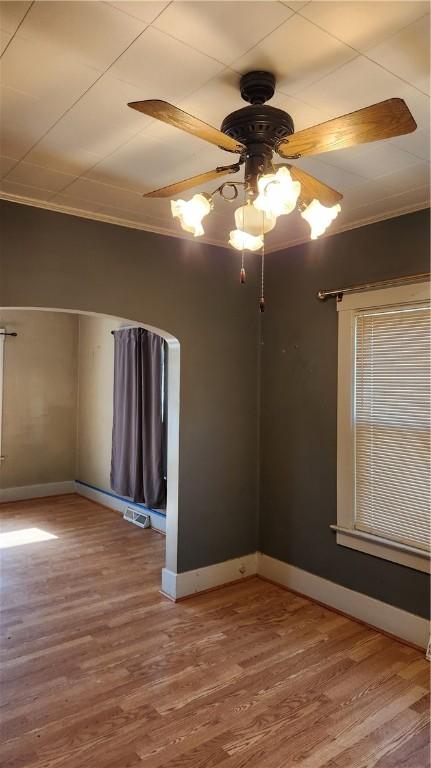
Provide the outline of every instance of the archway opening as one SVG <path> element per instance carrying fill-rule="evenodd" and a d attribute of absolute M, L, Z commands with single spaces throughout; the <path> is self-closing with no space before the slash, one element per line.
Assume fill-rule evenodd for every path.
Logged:
<path fill-rule="evenodd" d="M 180 367 L 180 345 L 178 339 L 168 331 L 128 318 L 122 318 L 111 315 L 76 309 L 52 307 L 24 307 L 0 307 L 0 326 L 7 326 L 6 331 L 14 332 L 14 317 L 20 319 L 20 313 L 49 313 L 76 317 L 77 322 L 96 321 L 106 335 L 103 343 L 112 350 L 112 366 L 113 364 L 113 337 L 109 331 L 132 326 L 144 328 L 161 337 L 165 341 L 166 369 L 165 406 L 167 415 L 166 464 L 167 490 L 166 495 L 166 511 L 164 527 L 166 532 L 165 569 L 177 573 L 178 509 L 179 443 Z M 4 376 L 2 368 L 3 355 L 0 353 L 0 418 L 3 399 L 2 385 Z M 74 478 L 75 488 L 78 493 L 91 483 L 83 483 L 77 471 Z M 111 490 L 107 487 L 99 489 L 96 483 L 95 489 L 109 494 Z M 112 427 L 112 423 L 104 425 L 106 437 Z M 6 338 L 11 344 L 14 340 L 2 335 L 3 345 Z M 6 501 L 4 489 L 0 489 L 0 496 Z M 31 498 L 31 489 L 29 489 L 27 498 Z M 79 468 L 78 460 L 75 467 Z M 10 499 L 15 498 L 10 493 Z"/>

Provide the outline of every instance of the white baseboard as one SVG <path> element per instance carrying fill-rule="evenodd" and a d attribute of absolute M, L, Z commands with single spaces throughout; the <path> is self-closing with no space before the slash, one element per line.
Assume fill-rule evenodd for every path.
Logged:
<path fill-rule="evenodd" d="M 162 592 L 172 599 L 176 600 L 253 575 L 262 577 L 301 594 L 387 633 L 420 647 L 426 648 L 430 637 L 429 622 L 425 619 L 363 594 L 350 589 L 266 555 L 257 552 L 248 555 L 202 568 L 181 573 L 175 573 L 165 568 L 162 571 Z"/>
<path fill-rule="evenodd" d="M 165 568 L 162 571 L 162 591 L 171 598 L 176 600 L 254 575 L 260 576 L 306 596 L 374 627 L 420 647 L 427 648 L 430 636 L 429 621 L 418 616 L 330 581 L 261 553 L 256 552 L 251 554 L 205 567 L 181 573 L 175 573 Z M 73 493 L 77 493 L 109 508 L 123 513 L 127 505 L 142 510 L 141 506 L 130 503 L 104 492 L 75 481 L 62 482 L 0 489 L 0 503 Z M 166 531 L 166 519 L 149 510 L 152 528 L 162 532 Z"/>
<path fill-rule="evenodd" d="M 52 496 L 75 493 L 75 484 L 74 480 L 60 482 L 23 486 L 0 489 L 0 503 L 5 502 Z"/>
<path fill-rule="evenodd" d="M 139 511 L 143 511 L 150 516 L 151 522 L 151 527 L 159 532 L 166 533 L 166 521 L 165 517 L 154 512 L 148 509 L 144 510 L 142 506 L 122 499 L 112 494 L 101 489 L 96 489 L 78 481 L 74 482 L 74 492 L 98 503 L 104 506 L 119 512 L 123 514 L 127 507 L 131 507 Z"/>
<path fill-rule="evenodd" d="M 162 591 L 171 598 L 175 600 L 251 576 L 256 574 L 258 554 L 254 553 L 245 556 L 222 562 L 209 566 L 181 573 L 175 573 L 165 568 L 162 571 Z"/>
<path fill-rule="evenodd" d="M 429 640 L 430 633 L 429 622 L 425 619 L 403 610 L 310 573 L 266 555 L 260 554 L 258 562 L 258 575 L 263 577 L 302 594 L 374 627 L 420 647 L 426 648 Z"/>

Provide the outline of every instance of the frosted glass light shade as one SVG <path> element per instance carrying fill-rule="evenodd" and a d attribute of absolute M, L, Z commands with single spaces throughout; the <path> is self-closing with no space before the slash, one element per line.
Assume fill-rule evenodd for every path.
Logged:
<path fill-rule="evenodd" d="M 311 230 L 311 239 L 316 239 L 325 232 L 328 227 L 337 216 L 341 210 L 341 206 L 337 204 L 329 208 L 321 204 L 317 199 L 313 199 L 304 211 L 301 212 L 301 216 L 309 223 Z"/>
<path fill-rule="evenodd" d="M 261 211 L 265 211 L 267 215 L 271 215 L 275 217 L 292 212 L 296 205 L 301 188 L 300 182 L 293 180 L 288 169 L 282 166 L 276 173 L 268 174 L 261 176 L 258 181 L 258 195 L 253 204 L 255 208 Z"/>
<path fill-rule="evenodd" d="M 205 233 L 202 224 L 202 220 L 212 209 L 211 199 L 207 196 L 198 192 L 188 201 L 181 200 L 171 201 L 171 209 L 173 217 L 179 219 L 182 228 L 186 231 L 191 233 L 196 237 Z"/>
<path fill-rule="evenodd" d="M 249 204 L 239 207 L 235 212 L 235 221 L 237 229 L 254 237 L 260 237 L 273 229 L 276 223 L 276 217 L 270 214 L 257 210 L 253 205 Z"/>
<path fill-rule="evenodd" d="M 230 232 L 229 244 L 237 250 L 247 250 L 256 251 L 263 247 L 263 236 L 254 236 L 237 229 Z"/>

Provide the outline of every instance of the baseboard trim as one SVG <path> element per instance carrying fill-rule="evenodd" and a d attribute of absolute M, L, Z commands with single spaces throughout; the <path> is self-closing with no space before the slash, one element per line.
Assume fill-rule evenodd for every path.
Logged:
<path fill-rule="evenodd" d="M 180 573 L 175 573 L 165 568 L 162 571 L 161 593 L 172 600 L 177 601 L 255 576 L 299 594 L 315 602 L 395 638 L 421 649 L 426 649 L 429 641 L 429 622 L 425 619 L 368 596 L 345 587 L 264 554 L 256 552 L 251 554 L 202 568 Z"/>
<path fill-rule="evenodd" d="M 430 636 L 429 622 L 425 619 L 281 561 L 264 554 L 256 552 L 245 556 L 177 574 L 163 567 L 161 592 L 171 599 L 176 601 L 229 584 L 247 579 L 255 575 L 297 593 L 387 634 L 423 649 L 427 648 Z M 123 513 L 127 505 L 141 509 L 143 505 L 137 505 L 81 482 L 72 480 L 60 482 L 0 489 L 0 503 L 76 493 L 116 511 Z M 166 518 L 159 513 L 147 509 L 154 529 L 164 533 L 166 529 Z"/>
<path fill-rule="evenodd" d="M 0 489 L 0 503 L 16 501 L 53 496 L 75 493 L 75 484 L 74 480 L 49 483 L 23 486 Z"/>
<path fill-rule="evenodd" d="M 209 566 L 181 573 L 175 573 L 165 568 L 162 571 L 162 592 L 173 600 L 178 601 L 184 598 L 222 586 L 248 578 L 257 573 L 257 565 L 258 553 L 253 553 L 241 557 L 222 562 Z"/>
<path fill-rule="evenodd" d="M 430 632 L 429 622 L 425 619 L 403 610 L 310 573 L 261 553 L 258 560 L 258 575 L 263 578 L 307 597 L 329 608 L 360 621 L 391 636 L 402 640 L 422 649 L 427 647 Z"/>
<path fill-rule="evenodd" d="M 162 533 L 166 534 L 166 516 L 154 510 L 147 508 L 140 504 L 135 503 L 107 491 L 90 485 L 82 481 L 76 480 L 74 483 L 74 490 L 77 494 L 96 502 L 108 508 L 119 512 L 123 514 L 127 507 L 131 507 L 136 510 L 143 511 L 150 516 L 152 528 Z"/>

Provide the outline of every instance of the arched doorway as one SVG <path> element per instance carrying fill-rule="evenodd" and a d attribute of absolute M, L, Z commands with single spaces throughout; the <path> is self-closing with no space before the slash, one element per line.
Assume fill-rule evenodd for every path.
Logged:
<path fill-rule="evenodd" d="M 177 573 L 178 511 L 179 425 L 180 381 L 180 345 L 178 339 L 167 331 L 132 319 L 76 309 L 53 307 L 9 307 L 0 307 L 1 311 L 31 311 L 70 314 L 82 317 L 98 318 L 115 322 L 117 328 L 129 326 L 142 327 L 162 337 L 166 343 L 167 351 L 167 401 L 168 423 L 167 446 L 167 489 L 166 512 L 166 545 L 165 568 L 173 573 Z"/>

